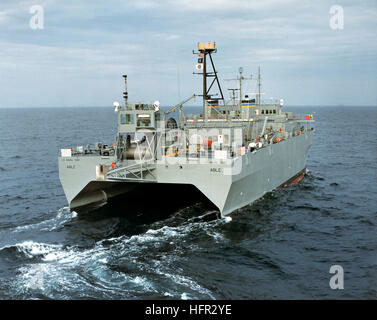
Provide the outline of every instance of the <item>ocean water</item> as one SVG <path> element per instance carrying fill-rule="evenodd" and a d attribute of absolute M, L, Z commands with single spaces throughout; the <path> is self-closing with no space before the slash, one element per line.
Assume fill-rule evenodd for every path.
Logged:
<path fill-rule="evenodd" d="M 116 117 L 111 107 L 103 108 L 0 109 L 0 299 L 351 299 L 377 299 L 377 107 L 298 107 L 285 109 L 301 114 L 316 112 L 316 136 L 307 161 L 308 174 L 301 183 L 274 191 L 252 204 L 222 219 L 199 199 L 172 212 L 153 211 L 153 207 L 146 213 L 143 208 L 128 210 L 126 206 L 81 216 L 69 211 L 58 177 L 57 159 L 60 148 L 87 144 L 99 141 L 112 143 L 116 133 Z M 328 283 L 332 276 L 329 272 L 331 265 L 342 265 L 344 272 L 344 290 L 332 290 Z"/>

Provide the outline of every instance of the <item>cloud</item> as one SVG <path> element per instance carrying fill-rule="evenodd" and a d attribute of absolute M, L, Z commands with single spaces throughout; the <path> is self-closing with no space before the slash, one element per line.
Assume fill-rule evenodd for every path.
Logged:
<path fill-rule="evenodd" d="M 15 10 L 3 10 L 5 11 L 0 11 L 0 24 L 4 24 L 3 25 L 10 22 L 12 16 L 15 12 Z"/>
<path fill-rule="evenodd" d="M 180 39 L 181 37 L 179 35 L 173 34 L 168 34 L 162 33 L 164 34 L 157 34 L 156 36 L 163 39 L 167 41 L 176 40 Z"/>
<path fill-rule="evenodd" d="M 329 78 L 336 79 L 346 87 L 345 78 L 353 77 L 356 83 L 376 82 L 376 72 L 377 46 L 376 40 L 377 18 L 376 2 L 367 0 L 362 3 L 344 0 L 339 4 L 344 7 L 345 19 L 345 30 L 333 31 L 329 26 L 329 10 L 331 5 L 328 1 L 290 0 L 267 0 L 263 1 L 239 0 L 180 0 L 144 0 L 134 1 L 112 0 L 107 1 L 69 0 L 62 1 L 45 0 L 37 1 L 45 10 L 45 29 L 36 31 L 29 28 L 30 6 L 37 3 L 31 0 L 17 1 L 2 0 L 2 10 L 0 14 L 0 102 L 3 107 L 14 100 L 10 93 L 15 83 L 8 80 L 17 78 L 21 91 L 24 84 L 37 105 L 40 90 L 46 96 L 51 96 L 58 82 L 54 77 L 62 77 L 68 83 L 75 82 L 75 88 L 63 82 L 58 84 L 65 90 L 64 100 L 66 104 L 73 105 L 80 94 L 79 89 L 95 86 L 94 80 L 104 84 L 102 95 L 96 100 L 99 105 L 113 100 L 115 82 L 121 84 L 120 74 L 127 73 L 130 77 L 130 88 L 135 99 L 157 99 L 171 103 L 176 102 L 177 76 L 179 72 L 182 94 L 191 95 L 193 91 L 200 90 L 200 80 L 191 75 L 197 58 L 191 54 L 198 41 L 216 41 L 218 52 L 215 57 L 220 79 L 228 78 L 236 72 L 239 66 L 244 66 L 247 72 L 254 72 L 260 64 L 271 91 L 281 91 L 283 81 L 286 91 L 281 94 L 289 97 L 288 101 L 302 101 L 310 105 L 310 94 L 302 95 L 291 88 L 306 84 L 302 80 L 303 76 L 312 78 L 311 83 L 330 86 Z M 352 98 L 376 103 L 376 90 L 370 86 L 365 99 L 345 93 L 344 100 Z M 322 100 L 325 104 L 329 94 L 324 91 Z M 33 76 L 38 74 L 38 83 L 33 83 Z"/>
<path fill-rule="evenodd" d="M 245 10 L 252 10 L 252 11 L 271 8 L 278 6 L 286 6 L 299 1 L 297 0 L 267 0 L 261 1 L 239 0 L 200 0 L 202 1 L 194 0 L 182 0 L 178 1 L 174 0 L 139 0 L 137 6 L 141 8 L 157 8 L 172 11 L 196 12 L 200 13 L 217 12 L 221 11 L 225 12 Z"/>

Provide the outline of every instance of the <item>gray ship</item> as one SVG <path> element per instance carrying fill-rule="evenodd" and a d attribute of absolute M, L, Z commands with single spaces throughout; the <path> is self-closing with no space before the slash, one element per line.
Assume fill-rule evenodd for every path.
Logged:
<path fill-rule="evenodd" d="M 220 212 L 224 216 L 253 202 L 267 193 L 281 186 L 299 182 L 306 173 L 306 157 L 314 138 L 313 115 L 309 114 L 300 119 L 290 112 L 283 112 L 283 100 L 278 100 L 273 103 L 265 103 L 262 98 L 260 72 L 258 68 L 257 89 L 255 93 L 243 94 L 243 83 L 246 79 L 240 67 L 237 88 L 227 89 L 233 94 L 228 102 L 224 97 L 212 56 L 217 50 L 214 42 L 198 43 L 198 49 L 192 53 L 197 55 L 196 73 L 202 76 L 203 86 L 202 95 L 193 95 L 167 111 L 162 110 L 158 101 L 152 104 L 136 103 L 128 103 L 127 75 L 123 76 L 125 81 L 124 106 L 114 101 L 114 107 L 117 114 L 117 134 L 114 144 L 108 145 L 99 142 L 92 146 L 61 149 L 59 160 L 59 176 L 71 210 L 79 212 L 92 210 L 105 204 L 115 197 L 121 197 L 126 211 L 129 198 L 133 196 L 135 190 L 145 194 L 144 200 L 148 201 L 148 193 L 159 194 L 164 186 L 170 186 L 179 197 L 186 197 L 180 191 L 187 187 L 192 188 L 204 195 Z M 183 105 L 198 96 L 203 98 L 203 110 L 201 114 L 191 115 L 185 114 Z M 161 194 L 160 201 L 167 201 L 167 197 Z"/>

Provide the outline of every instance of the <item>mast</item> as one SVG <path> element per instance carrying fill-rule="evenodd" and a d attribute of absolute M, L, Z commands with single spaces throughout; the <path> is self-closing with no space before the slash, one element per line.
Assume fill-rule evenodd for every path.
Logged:
<path fill-rule="evenodd" d="M 128 102 L 128 96 L 127 81 L 127 75 L 123 75 L 125 83 L 125 91 L 123 93 L 123 97 L 125 101 L 125 108 L 127 108 Z"/>
<path fill-rule="evenodd" d="M 243 73 L 243 69 L 241 66 L 239 69 L 239 75 L 240 73 L 239 80 L 239 107 L 241 110 L 242 98 L 242 82 L 243 78 L 242 73 Z"/>
<path fill-rule="evenodd" d="M 229 89 L 227 90 L 239 90 L 239 100 L 238 104 L 239 108 L 241 108 L 242 100 L 242 81 L 245 80 L 250 80 L 252 79 L 252 75 L 249 77 L 244 77 L 243 74 L 243 69 L 241 66 L 238 70 L 239 72 L 239 76 L 236 77 L 238 78 L 230 79 L 225 79 L 225 81 L 233 81 L 237 80 L 239 83 L 239 87 L 236 89 Z M 233 91 L 233 95 L 234 95 L 234 91 Z"/>
<path fill-rule="evenodd" d="M 206 108 L 207 92 L 207 79 L 206 60 L 206 56 L 207 54 L 204 50 L 203 63 L 203 101 L 203 113 L 204 121 L 207 121 L 207 112 Z"/>
<path fill-rule="evenodd" d="M 260 102 L 261 98 L 260 100 L 261 94 L 261 83 L 260 70 L 260 66 L 258 66 L 258 105 L 262 104 Z"/>
<path fill-rule="evenodd" d="M 232 95 L 231 100 L 232 98 L 233 105 L 235 105 L 236 99 L 235 91 L 237 91 L 240 89 L 238 88 L 228 88 L 229 91 L 232 91 Z"/>
<path fill-rule="evenodd" d="M 218 94 L 210 94 L 211 89 L 215 81 L 222 97 L 217 100 L 223 100 L 224 106 L 225 104 L 224 97 L 221 88 L 217 75 L 217 72 L 214 65 L 211 54 L 217 51 L 215 48 L 215 42 L 207 42 L 205 43 L 198 43 L 198 52 L 193 52 L 193 54 L 197 54 L 199 56 L 198 63 L 196 66 L 197 69 L 203 71 L 200 73 L 193 73 L 195 74 L 199 74 L 203 75 L 203 87 L 202 91 L 203 103 L 203 119 L 206 123 L 208 119 L 207 100 L 211 99 L 212 96 Z M 207 56 L 208 54 L 211 63 L 212 71 L 207 71 Z M 214 78 L 208 88 L 207 84 L 207 78 L 212 77 Z"/>

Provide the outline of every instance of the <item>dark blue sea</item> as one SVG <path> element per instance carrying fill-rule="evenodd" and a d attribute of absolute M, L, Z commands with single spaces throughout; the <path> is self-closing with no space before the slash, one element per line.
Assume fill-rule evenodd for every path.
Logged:
<path fill-rule="evenodd" d="M 109 108 L 70 108 L 0 109 L 0 299 L 377 299 L 377 107 L 287 107 L 286 110 L 300 114 L 315 113 L 316 123 L 315 141 L 309 153 L 307 165 L 309 172 L 299 184 L 276 190 L 253 204 L 223 219 L 209 211 L 200 200 L 168 214 L 145 215 L 142 208 L 129 210 L 126 204 L 121 208 L 82 216 L 70 211 L 59 181 L 57 159 L 61 148 L 82 145 L 99 141 L 113 143 L 116 133 L 116 114 Z M 341 265 L 344 271 L 344 290 L 334 290 L 329 287 L 331 265 Z M 162 201 L 168 197 L 161 195 Z"/>

